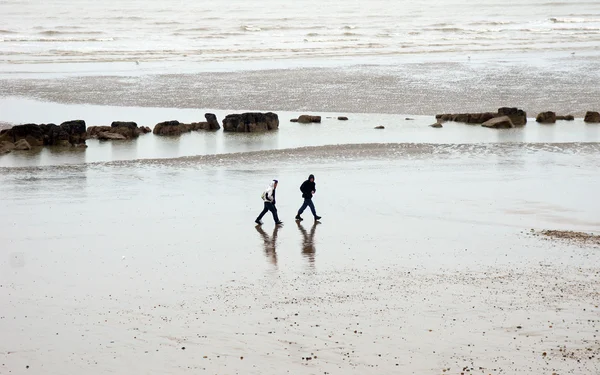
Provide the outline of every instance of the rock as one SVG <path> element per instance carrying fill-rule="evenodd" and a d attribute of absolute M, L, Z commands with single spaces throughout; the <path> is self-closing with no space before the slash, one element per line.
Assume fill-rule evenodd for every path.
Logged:
<path fill-rule="evenodd" d="M 19 139 L 14 145 L 14 150 L 31 150 L 31 147 L 28 142 L 24 139 Z"/>
<path fill-rule="evenodd" d="M 138 129 L 138 126 L 136 122 L 127 122 L 119 121 L 115 121 L 111 123 L 111 127 L 120 127 L 132 129 Z"/>
<path fill-rule="evenodd" d="M 290 119 L 290 122 L 297 123 L 298 121 L 298 119 Z"/>
<path fill-rule="evenodd" d="M 27 124 L 14 126 L 10 129 L 0 132 L 0 141 L 5 141 L 16 142 L 21 139 L 26 140 L 28 144 L 32 147 L 47 145 L 54 145 L 69 146 L 77 144 L 85 144 L 86 134 L 86 126 L 83 120 L 67 121 L 59 126 L 52 124 Z"/>
<path fill-rule="evenodd" d="M 439 122 L 452 121 L 470 124 L 482 124 L 493 118 L 504 116 L 510 117 L 514 125 L 525 125 L 527 121 L 526 114 L 524 111 L 517 108 L 513 108 L 503 107 L 504 108 L 499 108 L 497 113 L 488 112 L 476 113 L 446 114 L 437 114 L 435 119 Z"/>
<path fill-rule="evenodd" d="M 555 123 L 556 121 L 556 116 L 555 112 L 547 111 L 549 112 L 543 112 L 538 114 L 536 118 L 536 122 L 541 123 Z"/>
<path fill-rule="evenodd" d="M 572 115 L 566 115 L 562 116 L 556 116 L 556 120 L 574 121 L 574 116 Z"/>
<path fill-rule="evenodd" d="M 152 131 L 149 127 L 145 126 L 141 126 L 139 129 L 142 134 L 146 134 L 152 132 Z"/>
<path fill-rule="evenodd" d="M 485 112 L 483 113 L 477 113 L 469 114 L 468 120 L 467 123 L 472 124 L 481 124 L 497 116 L 496 115 L 496 114 L 489 112 Z"/>
<path fill-rule="evenodd" d="M 514 126 L 524 126 L 527 122 L 527 117 L 526 112 L 520 109 L 513 107 L 503 107 L 498 109 L 498 117 L 503 116 L 508 116 Z"/>
<path fill-rule="evenodd" d="M 374 127 L 374 129 L 385 129 L 385 127 L 381 125 L 379 126 Z"/>
<path fill-rule="evenodd" d="M 341 116 L 337 117 L 337 119 L 343 121 L 347 121 L 348 119 L 348 117 L 344 116 Z"/>
<path fill-rule="evenodd" d="M 321 121 L 321 116 L 306 115 L 302 115 L 298 117 L 298 122 L 301 123 L 320 123 Z"/>
<path fill-rule="evenodd" d="M 207 130 L 219 130 L 221 127 L 215 114 L 209 113 L 205 113 L 205 118 L 207 121 L 208 125 L 209 125 Z"/>
<path fill-rule="evenodd" d="M 74 120 L 72 121 L 63 122 L 60 126 L 60 129 L 65 132 L 69 135 L 69 140 L 68 138 L 69 143 L 73 145 L 78 144 L 85 143 L 86 137 L 86 124 L 84 120 Z"/>
<path fill-rule="evenodd" d="M 437 128 L 441 128 L 444 126 L 441 123 L 437 122 L 428 126 L 431 126 L 429 127 Z"/>
<path fill-rule="evenodd" d="M 599 112 L 587 111 L 584 118 L 584 122 L 593 123 L 600 123 L 600 114 Z"/>
<path fill-rule="evenodd" d="M 128 139 L 136 138 L 143 132 L 137 127 L 134 128 L 126 126 L 115 126 L 117 127 L 109 126 L 92 126 L 87 129 L 88 138 L 98 138 L 100 133 L 110 133 L 123 136 Z M 103 139 L 109 139 L 108 137 Z"/>
<path fill-rule="evenodd" d="M 158 124 L 154 127 L 153 132 L 156 135 L 178 135 L 189 132 L 193 131 L 204 130 L 216 130 L 220 129 L 220 125 L 218 124 L 216 116 L 214 114 L 206 113 L 205 118 L 209 121 L 205 122 L 196 122 L 188 124 L 182 123 L 176 120 L 170 121 L 162 122 Z M 150 130 L 148 127 L 148 131 Z"/>
<path fill-rule="evenodd" d="M 496 117 L 487 121 L 486 122 L 482 124 L 482 126 L 490 128 L 501 129 L 509 128 L 513 128 L 515 127 L 512 121 L 509 116 L 502 116 L 500 117 Z"/>
<path fill-rule="evenodd" d="M 231 114 L 227 115 L 223 121 L 223 128 L 225 132 L 256 132 L 277 130 L 279 126 L 279 122 L 277 114 L 270 112 L 266 113 L 253 113 Z"/>
<path fill-rule="evenodd" d="M 97 138 L 100 140 L 125 140 L 128 138 L 125 136 L 117 133 L 107 132 L 101 132 L 97 134 Z"/>
<path fill-rule="evenodd" d="M 410 121 L 414 120 L 414 118 L 410 118 L 409 117 L 405 118 L 406 121 Z"/>
<path fill-rule="evenodd" d="M 15 145 L 11 142 L 5 141 L 1 141 L 0 144 L 0 155 L 4 154 L 9 153 L 15 148 Z"/>
<path fill-rule="evenodd" d="M 6 131 L 3 138 L 0 138 L 0 140 L 6 140 L 15 143 L 20 139 L 24 139 L 32 146 L 44 146 L 44 131 L 36 124 L 25 124 L 23 125 L 18 125 L 14 126 Z M 11 139 L 4 139 L 9 138 Z"/>
<path fill-rule="evenodd" d="M 156 135 L 179 135 L 185 132 L 190 131 L 183 126 L 184 125 L 175 120 L 167 121 L 156 124 L 152 132 Z"/>
<path fill-rule="evenodd" d="M 99 133 L 104 132 L 106 133 L 115 132 L 116 135 L 119 129 L 115 129 L 109 126 L 91 126 L 87 128 L 87 137 L 90 138 L 97 138 Z"/>

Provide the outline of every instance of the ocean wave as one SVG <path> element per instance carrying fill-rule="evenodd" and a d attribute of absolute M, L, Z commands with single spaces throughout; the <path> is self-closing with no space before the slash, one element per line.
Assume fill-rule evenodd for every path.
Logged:
<path fill-rule="evenodd" d="M 213 30 L 211 28 L 207 27 L 193 27 L 191 28 L 180 28 L 175 30 L 175 32 L 183 33 L 190 32 L 201 32 Z"/>
<path fill-rule="evenodd" d="M 0 40 L 0 42 L 39 42 L 46 43 L 67 42 L 101 42 L 114 41 L 114 38 L 4 38 Z"/>
<path fill-rule="evenodd" d="M 554 17 L 549 19 L 551 22 L 556 23 L 566 23 L 568 24 L 573 23 L 600 23 L 600 18 L 582 18 L 576 17 L 554 18 Z"/>
<path fill-rule="evenodd" d="M 512 21 L 479 21 L 475 22 L 469 23 L 469 25 L 474 26 L 498 26 L 516 24 L 516 22 Z"/>
<path fill-rule="evenodd" d="M 4 29 L 0 29 L 0 35 L 12 34 L 16 34 L 16 32 L 9 30 Z"/>
<path fill-rule="evenodd" d="M 67 31 L 49 30 L 45 30 L 47 31 L 42 31 L 37 34 L 44 35 L 52 36 L 57 35 L 99 35 L 104 34 L 103 32 L 99 31 Z"/>
<path fill-rule="evenodd" d="M 157 25 L 181 25 L 181 22 L 175 21 L 157 21 L 152 23 L 152 24 Z"/>
<path fill-rule="evenodd" d="M 242 25 L 240 28 L 245 31 L 254 32 L 258 32 L 263 30 L 260 27 L 252 25 Z"/>

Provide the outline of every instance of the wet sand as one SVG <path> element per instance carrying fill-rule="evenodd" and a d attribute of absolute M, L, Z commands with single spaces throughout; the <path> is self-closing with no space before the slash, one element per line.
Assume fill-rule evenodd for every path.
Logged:
<path fill-rule="evenodd" d="M 0 262 L 0 331 L 11 340 L 0 341 L 0 372 L 51 374 L 78 373 L 217 373 L 274 374 L 284 372 L 307 374 L 366 373 L 460 374 L 546 373 L 592 374 L 600 370 L 598 330 L 600 266 L 597 248 L 544 241 L 526 232 L 551 228 L 597 233 L 600 227 L 598 199 L 598 152 L 568 145 L 472 145 L 468 153 L 461 145 L 421 145 L 427 152 L 396 152 L 406 146 L 391 145 L 329 146 L 302 149 L 242 153 L 218 158 L 214 156 L 0 169 L 0 240 L 3 245 Z M 261 208 L 260 192 L 273 177 L 279 178 L 278 206 L 285 225 L 276 231 L 268 215 L 261 232 L 251 223 Z M 317 176 L 316 206 L 323 219 L 316 227 L 308 217 L 298 226 L 292 219 L 301 202 L 297 188 L 309 172 Z"/>
<path fill-rule="evenodd" d="M 467 57 L 468 56 L 442 55 L 430 61 L 424 56 L 418 60 L 403 56 L 387 59 L 374 59 L 380 64 L 351 65 L 347 62 L 333 67 L 324 62 L 322 67 L 272 67 L 267 63 L 234 63 L 235 70 L 221 70 L 220 66 L 233 64 L 227 62 L 215 67 L 200 64 L 175 68 L 171 66 L 153 67 L 148 72 L 142 63 L 138 71 L 130 69 L 122 71 L 112 65 L 93 67 L 90 72 L 78 72 L 76 67 L 68 74 L 52 74 L 53 66 L 41 66 L 30 72 L 19 72 L 19 66 L 15 67 L 16 72 L 2 75 L 0 81 L 0 96 L 4 97 L 17 95 L 57 103 L 92 104 L 114 106 L 243 110 L 248 109 L 271 111 L 311 111 L 429 115 L 448 113 L 488 111 L 504 106 L 521 107 L 534 117 L 540 112 L 551 110 L 561 114 L 572 114 L 581 117 L 588 110 L 597 110 L 600 94 L 597 83 L 600 78 L 600 65 L 596 59 L 563 52 L 545 56 L 504 54 Z"/>

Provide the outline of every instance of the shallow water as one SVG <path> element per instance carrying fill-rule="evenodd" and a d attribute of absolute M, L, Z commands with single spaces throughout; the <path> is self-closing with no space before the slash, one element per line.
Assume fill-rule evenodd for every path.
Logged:
<path fill-rule="evenodd" d="M 392 3 L 381 0 L 366 2 L 331 1 L 326 3 L 313 0 L 286 4 L 269 0 L 246 2 L 223 0 L 208 3 L 186 0 L 178 2 L 176 6 L 168 6 L 162 1 L 105 1 L 101 3 L 88 0 L 71 1 L 55 0 L 41 3 L 29 0 L 8 0 L 0 4 L 3 23 L 0 32 L 0 59 L 5 64 L 27 64 L 52 63 L 185 61 L 189 64 L 201 62 L 263 60 L 301 58 L 334 58 L 369 56 L 486 53 L 532 51 L 538 54 L 557 51 L 597 54 L 596 46 L 600 40 L 600 7 L 596 1 L 558 2 L 534 1 L 448 1 L 430 0 L 418 2 L 403 0 Z"/>
<path fill-rule="evenodd" d="M 56 148 L 42 148 L 26 152 L 16 152 L 0 157 L 0 167 L 35 166 L 162 158 L 289 149 L 310 146 L 379 143 L 425 143 L 451 145 L 465 145 L 463 152 L 469 153 L 468 145 L 483 143 L 600 143 L 600 126 L 596 124 L 586 124 L 580 119 L 571 122 L 560 121 L 552 125 L 541 125 L 530 119 L 526 127 L 504 130 L 487 129 L 480 126 L 457 123 L 447 123 L 443 129 L 435 129 L 427 126 L 436 121 L 433 117 L 421 116 L 370 114 L 344 114 L 350 117 L 350 121 L 339 121 L 336 117 L 342 113 L 319 113 L 322 117 L 322 124 L 301 124 L 288 122 L 292 118 L 298 118 L 299 112 L 279 112 L 280 128 L 277 132 L 258 134 L 229 134 L 222 131 L 210 132 L 194 132 L 177 137 L 161 137 L 150 134 L 141 136 L 136 140 L 118 142 L 86 141 L 89 146 L 86 150 L 75 150 Z M 176 119 L 182 122 L 203 121 L 205 111 L 200 110 L 126 107 L 112 107 L 85 105 L 64 105 L 19 99 L 0 99 L 0 111 L 8 121 L 15 123 L 31 122 L 42 123 L 54 122 L 59 123 L 71 119 L 85 119 L 88 126 L 107 125 L 116 120 L 135 121 L 141 126 L 154 126 L 157 122 Z M 215 113 L 220 120 L 231 111 L 205 110 Z M 385 130 L 373 129 L 376 125 L 385 125 Z M 325 156 L 316 152 L 310 157 L 317 158 Z M 571 151 L 577 152 L 577 146 L 571 146 Z"/>

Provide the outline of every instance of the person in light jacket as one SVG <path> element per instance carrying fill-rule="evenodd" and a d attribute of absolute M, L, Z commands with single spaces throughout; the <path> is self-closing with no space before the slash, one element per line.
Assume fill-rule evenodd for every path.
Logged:
<path fill-rule="evenodd" d="M 262 219 L 265 214 L 269 211 L 271 211 L 276 225 L 280 225 L 284 223 L 280 220 L 277 213 L 276 202 L 276 189 L 278 184 L 278 180 L 274 180 L 269 183 L 269 185 L 262 195 L 262 198 L 264 202 L 264 208 L 260 215 L 256 218 L 255 223 L 262 226 Z"/>
<path fill-rule="evenodd" d="M 304 201 L 295 218 L 298 222 L 303 220 L 301 216 L 305 209 L 309 207 L 314 217 L 315 221 L 321 220 L 321 217 L 317 215 L 316 210 L 312 201 L 312 197 L 316 192 L 316 187 L 314 175 L 311 174 L 308 179 L 309 180 L 304 181 L 300 187 Z"/>

